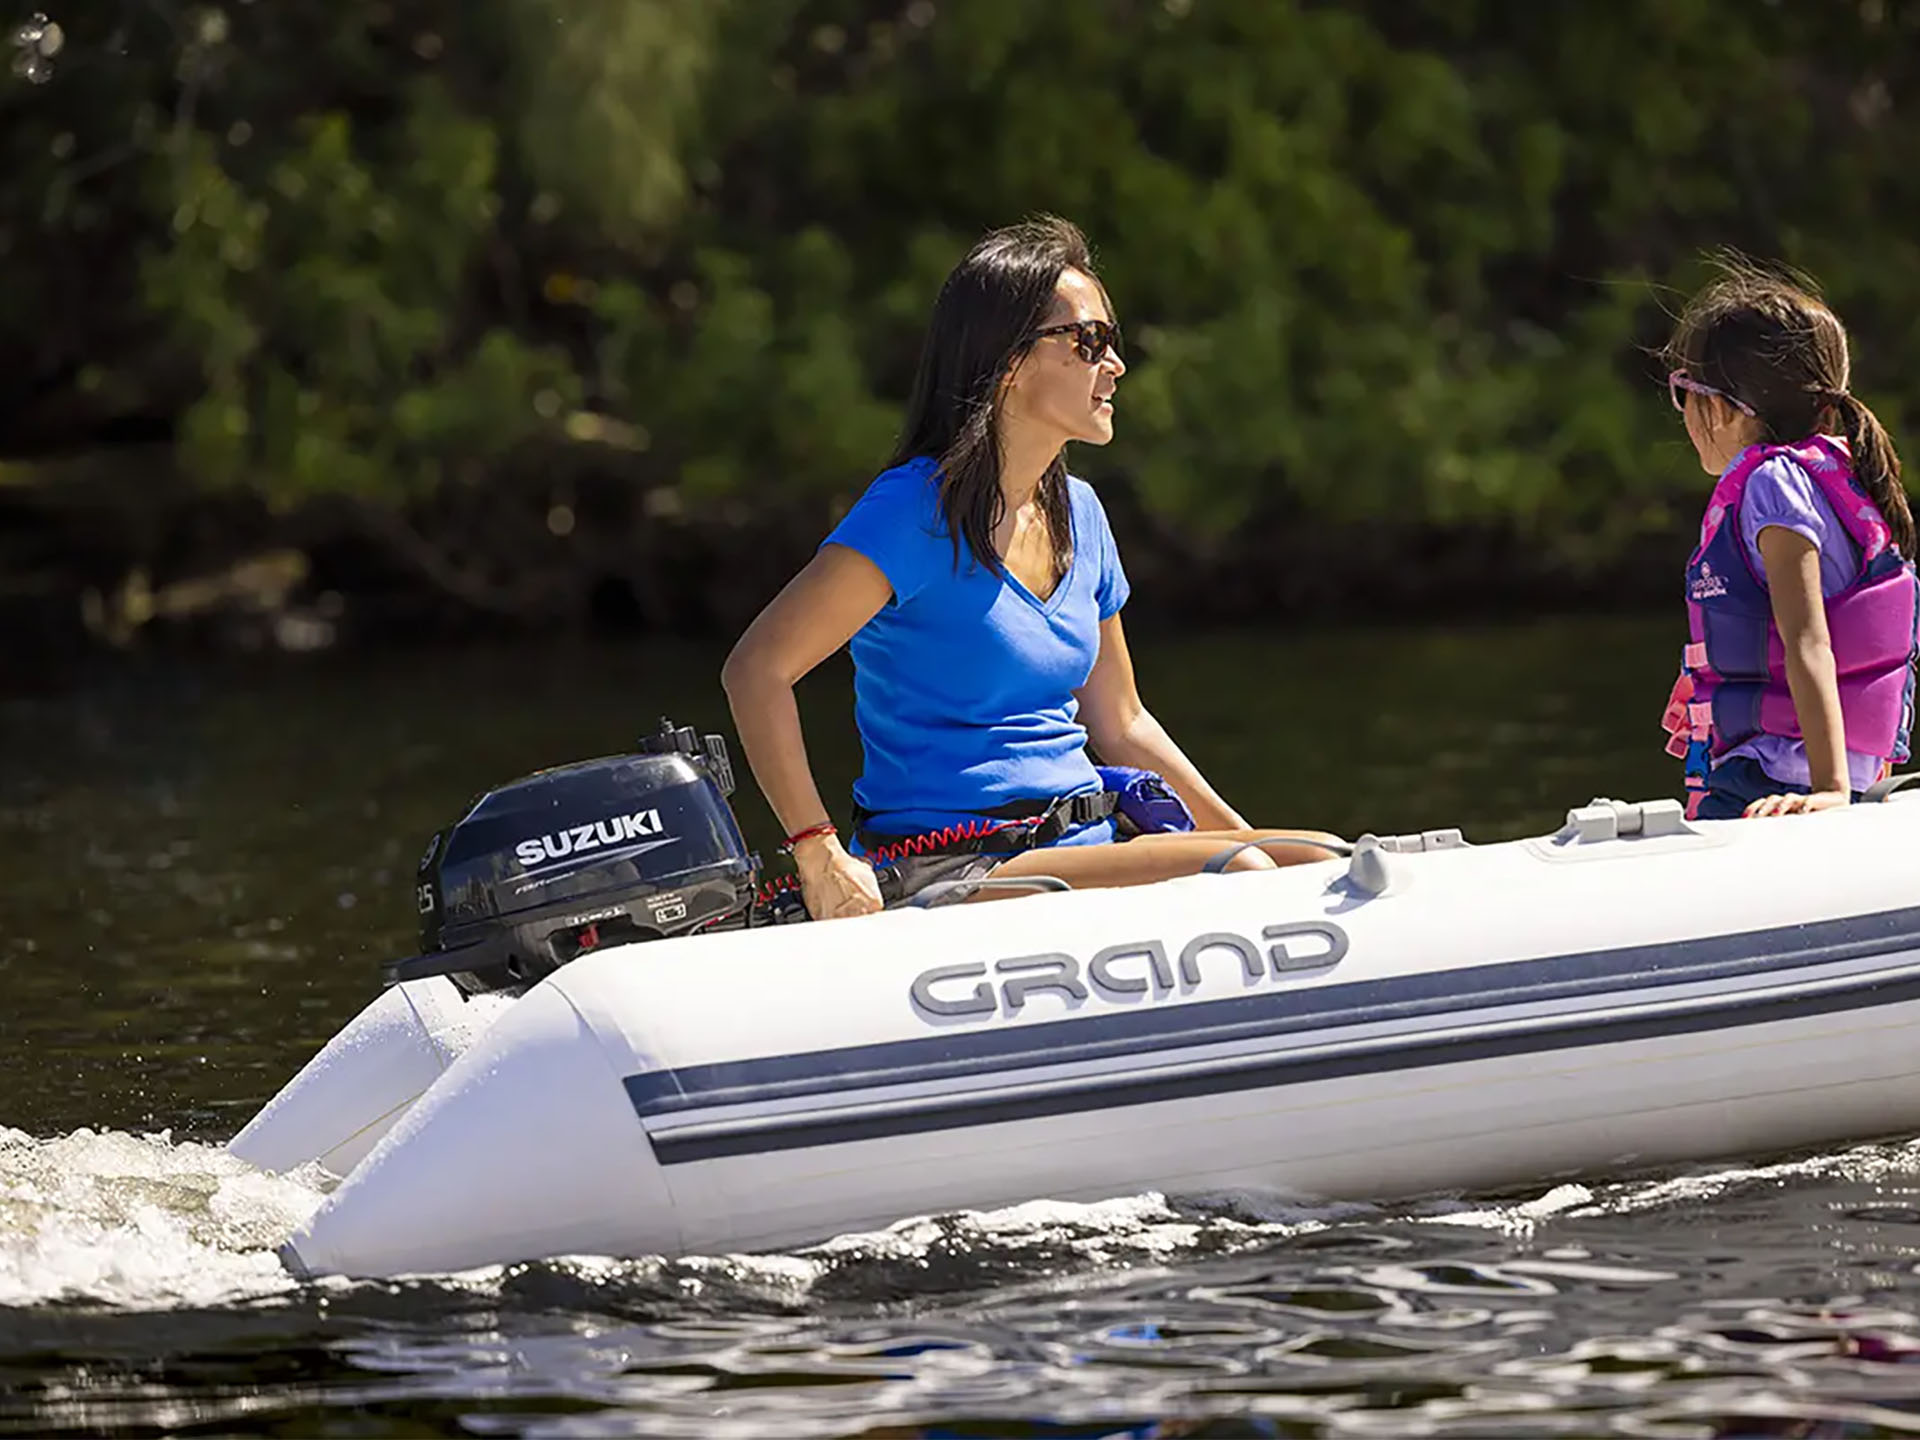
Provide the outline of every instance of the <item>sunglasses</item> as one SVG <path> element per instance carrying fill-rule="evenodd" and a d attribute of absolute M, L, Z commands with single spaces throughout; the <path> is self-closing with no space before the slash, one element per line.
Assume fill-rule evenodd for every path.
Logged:
<path fill-rule="evenodd" d="M 1723 391 L 1693 379 L 1682 370 L 1674 370 L 1667 378 L 1670 399 L 1675 409 L 1684 412 L 1686 392 L 1721 399 L 1749 417 L 1755 417 L 1755 412 L 1749 405 Z"/>
<path fill-rule="evenodd" d="M 1110 349 L 1116 358 L 1123 358 L 1121 329 L 1118 325 L 1104 320 L 1082 320 L 1045 327 L 1032 332 L 1027 338 L 1027 344 L 1054 335 L 1071 334 L 1073 349 L 1080 359 L 1089 364 L 1098 364 Z"/>

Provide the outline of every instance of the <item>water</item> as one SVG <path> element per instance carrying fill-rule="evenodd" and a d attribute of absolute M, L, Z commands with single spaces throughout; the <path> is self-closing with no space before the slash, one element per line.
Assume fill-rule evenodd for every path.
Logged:
<path fill-rule="evenodd" d="M 218 1147 L 372 993 L 379 959 L 409 950 L 411 869 L 423 840 L 482 788 L 540 765 L 619 749 L 664 711 L 701 727 L 724 720 L 710 648 L 654 645 L 118 668 L 53 692 L 0 701 L 0 842 L 8 855 L 0 968 L 0 1433 L 903 1436 L 943 1434 L 1864 1436 L 1920 1433 L 1920 1143 L 1888 1143 L 1703 1170 L 1381 1207 L 1360 1200 L 1283 1209 L 1249 1195 L 1139 1196 L 911 1220 L 790 1256 L 566 1260 L 400 1284 L 292 1283 L 270 1251 L 322 1198 L 319 1176 L 261 1177 Z M 1482 840 L 1542 829 L 1597 792 L 1638 799 L 1673 787 L 1654 726 L 1674 651 L 1667 621 L 1585 621 L 1485 630 L 1138 638 L 1136 658 L 1147 700 L 1231 800 L 1262 821 L 1398 831 L 1456 824 Z M 807 680 L 801 699 L 823 788 L 843 792 L 854 762 L 843 669 Z M 764 849 L 773 824 L 756 797 L 740 796 L 744 824 Z"/>

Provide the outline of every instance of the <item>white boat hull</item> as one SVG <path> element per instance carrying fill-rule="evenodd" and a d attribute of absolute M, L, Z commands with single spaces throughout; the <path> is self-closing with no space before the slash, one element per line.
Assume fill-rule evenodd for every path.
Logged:
<path fill-rule="evenodd" d="M 724 934 L 601 952 L 567 966 L 519 1001 L 434 1083 L 290 1243 L 289 1263 L 314 1271 L 392 1276 L 564 1253 L 706 1253 L 791 1246 L 919 1213 L 1054 1198 L 1246 1188 L 1367 1199 L 1527 1183 L 1920 1129 L 1920 884 L 1920 805 L 1896 803 L 1775 822 L 1707 823 L 1663 837 L 1541 840 L 1392 857 L 1396 883 L 1380 896 L 1354 891 L 1339 863 Z"/>

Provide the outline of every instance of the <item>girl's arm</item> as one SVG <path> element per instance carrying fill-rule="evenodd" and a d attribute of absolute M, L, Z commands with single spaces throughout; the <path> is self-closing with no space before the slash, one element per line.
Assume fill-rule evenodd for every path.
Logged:
<path fill-rule="evenodd" d="M 841 545 L 829 544 L 763 609 L 732 649 L 720 675 L 750 769 L 786 834 L 794 834 L 830 819 L 810 769 L 793 690 L 796 682 L 844 644 L 887 602 L 893 592 L 883 572 L 867 557 Z M 850 855 L 836 835 L 823 835 L 799 842 L 793 852 L 808 910 L 817 919 L 864 913 L 882 908 L 872 867 Z"/>
<path fill-rule="evenodd" d="M 1089 678 L 1077 693 L 1080 717 L 1094 749 L 1106 763 L 1150 769 L 1159 773 L 1187 805 L 1200 831 L 1244 830 L 1248 824 L 1211 786 L 1144 705 L 1139 694 L 1119 614 L 1101 622 L 1099 653 Z"/>
<path fill-rule="evenodd" d="M 1811 796 L 1773 795 L 1754 802 L 1746 812 L 1749 816 L 1788 814 L 1849 804 L 1851 785 L 1846 755 L 1845 728 L 1821 585 L 1820 551 L 1806 535 L 1772 524 L 1758 531 L 1757 544 L 1765 569 L 1775 624 L 1784 642 L 1787 676 L 1809 763 Z"/>

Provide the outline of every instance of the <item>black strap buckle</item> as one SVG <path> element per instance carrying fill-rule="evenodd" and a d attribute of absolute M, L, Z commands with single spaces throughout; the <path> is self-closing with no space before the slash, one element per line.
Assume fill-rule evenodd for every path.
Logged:
<path fill-rule="evenodd" d="M 1112 791 L 1100 790 L 1089 792 L 1081 792 L 1068 797 L 1069 829 L 1090 824 L 1109 817 L 1115 812 L 1119 797 Z"/>
<path fill-rule="evenodd" d="M 1024 839 L 1023 848 L 1046 846 L 1071 831 L 1107 818 L 1116 811 L 1118 797 L 1112 792 L 1102 790 L 1077 793 L 1057 798 L 1046 807 Z"/>

